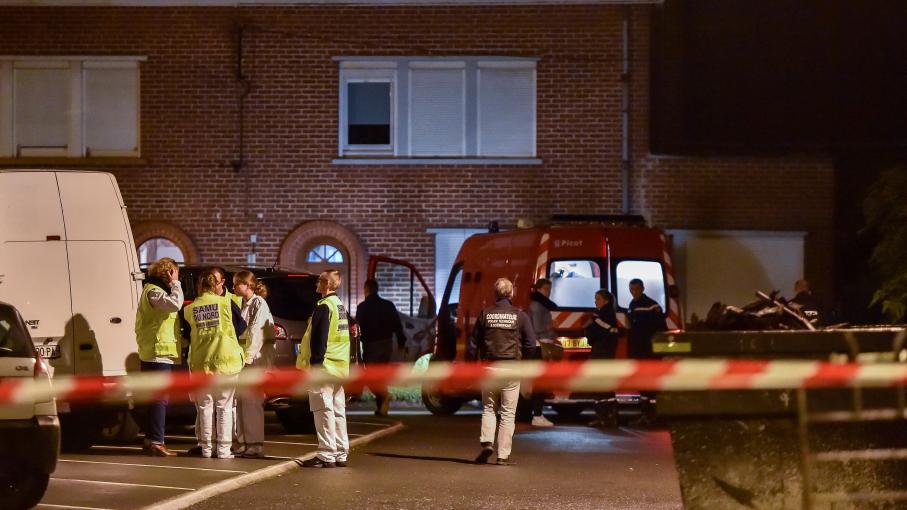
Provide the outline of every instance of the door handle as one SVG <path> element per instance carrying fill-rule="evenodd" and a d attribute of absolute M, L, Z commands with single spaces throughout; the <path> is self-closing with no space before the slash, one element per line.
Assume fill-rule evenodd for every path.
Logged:
<path fill-rule="evenodd" d="M 110 323 L 115 324 L 120 324 L 122 321 L 122 319 L 118 317 L 113 317 L 110 319 Z"/>

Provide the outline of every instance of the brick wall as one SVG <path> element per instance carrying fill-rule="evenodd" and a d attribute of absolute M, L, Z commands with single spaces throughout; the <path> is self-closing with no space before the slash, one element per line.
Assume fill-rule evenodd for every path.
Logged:
<path fill-rule="evenodd" d="M 249 233 L 257 232 L 259 261 L 276 260 L 283 240 L 301 223 L 313 220 L 333 220 L 358 235 L 366 252 L 412 260 L 433 285 L 433 237 L 424 231 L 431 227 L 484 226 L 490 219 L 512 228 L 519 217 L 540 221 L 553 213 L 615 214 L 621 210 L 621 132 L 622 8 L 614 6 L 426 7 L 297 6 L 230 8 L 45 8 L 0 7 L 0 55 L 142 55 L 142 151 L 145 165 L 100 168 L 116 173 L 133 223 L 168 222 L 180 226 L 195 243 L 202 261 L 245 260 Z M 340 55 L 479 55 L 538 56 L 538 155 L 545 164 L 533 166 L 332 166 L 337 150 L 337 65 L 331 58 Z M 633 208 L 659 227 L 808 230 L 807 275 L 819 280 L 831 274 L 833 179 L 831 162 L 812 159 L 703 159 L 653 157 L 647 152 L 649 7 L 633 6 L 632 135 L 633 168 L 631 190 Z M 237 174 L 228 163 L 238 157 L 238 98 L 241 88 L 236 79 L 236 25 L 246 24 L 244 67 L 252 85 L 246 101 L 246 150 L 249 166 Z"/>

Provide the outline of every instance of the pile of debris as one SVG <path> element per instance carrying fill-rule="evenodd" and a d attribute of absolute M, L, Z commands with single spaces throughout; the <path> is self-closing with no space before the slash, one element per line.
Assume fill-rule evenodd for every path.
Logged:
<path fill-rule="evenodd" d="M 756 294 L 758 300 L 742 307 L 743 308 L 718 302 L 714 303 L 709 311 L 705 321 L 694 321 L 687 329 L 726 331 L 731 330 L 813 330 L 820 329 L 817 325 L 818 318 L 814 315 L 808 316 L 801 307 L 794 303 L 787 302 L 784 298 L 779 296 L 779 291 L 773 291 L 770 295 L 758 290 Z"/>

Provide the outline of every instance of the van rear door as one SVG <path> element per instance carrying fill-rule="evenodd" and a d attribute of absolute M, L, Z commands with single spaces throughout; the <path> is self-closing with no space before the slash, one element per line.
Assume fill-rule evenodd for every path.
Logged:
<path fill-rule="evenodd" d="M 72 291 L 72 331 L 75 348 L 75 372 L 81 374 L 92 374 L 109 376 L 126 374 L 127 359 L 131 368 L 138 368 L 134 328 L 137 303 L 137 283 L 134 279 L 128 234 L 128 225 L 124 222 L 123 206 L 113 180 L 109 174 L 84 172 L 60 173 L 58 177 L 66 227 Z"/>
<path fill-rule="evenodd" d="M 18 171 L 14 172 L 0 172 L 0 300 L 8 302 L 17 307 L 25 320 L 37 349 L 56 371 L 71 374 L 73 365 L 73 344 L 65 334 L 72 317 L 70 287 L 62 210 L 56 177 L 53 172 Z"/>
<path fill-rule="evenodd" d="M 423 355 L 433 351 L 436 337 L 436 306 L 434 298 L 421 274 L 411 263 L 382 256 L 373 256 L 369 258 L 368 278 L 376 280 L 379 285 L 379 295 L 385 299 L 392 301 L 398 310 L 407 340 L 405 361 L 413 361 Z"/>

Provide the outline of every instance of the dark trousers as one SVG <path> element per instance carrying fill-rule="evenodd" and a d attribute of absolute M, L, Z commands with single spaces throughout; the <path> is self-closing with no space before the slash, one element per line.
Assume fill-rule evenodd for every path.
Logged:
<path fill-rule="evenodd" d="M 393 346 L 392 339 L 386 339 L 364 343 L 363 354 L 364 368 L 367 372 L 370 365 L 378 365 L 390 363 Z M 377 383 L 368 388 L 375 394 L 376 400 L 376 410 L 379 414 L 386 415 L 388 412 L 391 399 L 387 385 Z"/>
<path fill-rule="evenodd" d="M 592 340 L 590 358 L 593 359 L 614 359 L 616 354 L 617 344 L 617 338 L 610 335 L 608 337 Z M 594 409 L 599 420 L 602 421 L 612 413 L 616 411 L 616 397 L 614 392 L 604 392 L 596 394 L 596 401 Z"/>
<path fill-rule="evenodd" d="M 145 443 L 151 443 L 164 444 L 165 440 L 165 431 L 166 413 L 169 402 L 169 395 L 165 394 L 158 399 L 151 402 L 148 406 L 148 415 L 145 430 Z M 173 364 L 141 361 L 141 372 L 164 372 L 171 372 L 173 368 Z"/>
<path fill-rule="evenodd" d="M 544 402 L 546 397 L 546 393 L 533 391 L 531 395 L 530 402 L 533 416 L 542 416 L 543 414 Z M 536 347 L 530 350 L 527 350 L 523 359 L 533 359 L 538 360 L 542 359 L 542 354 L 541 347 Z"/>

